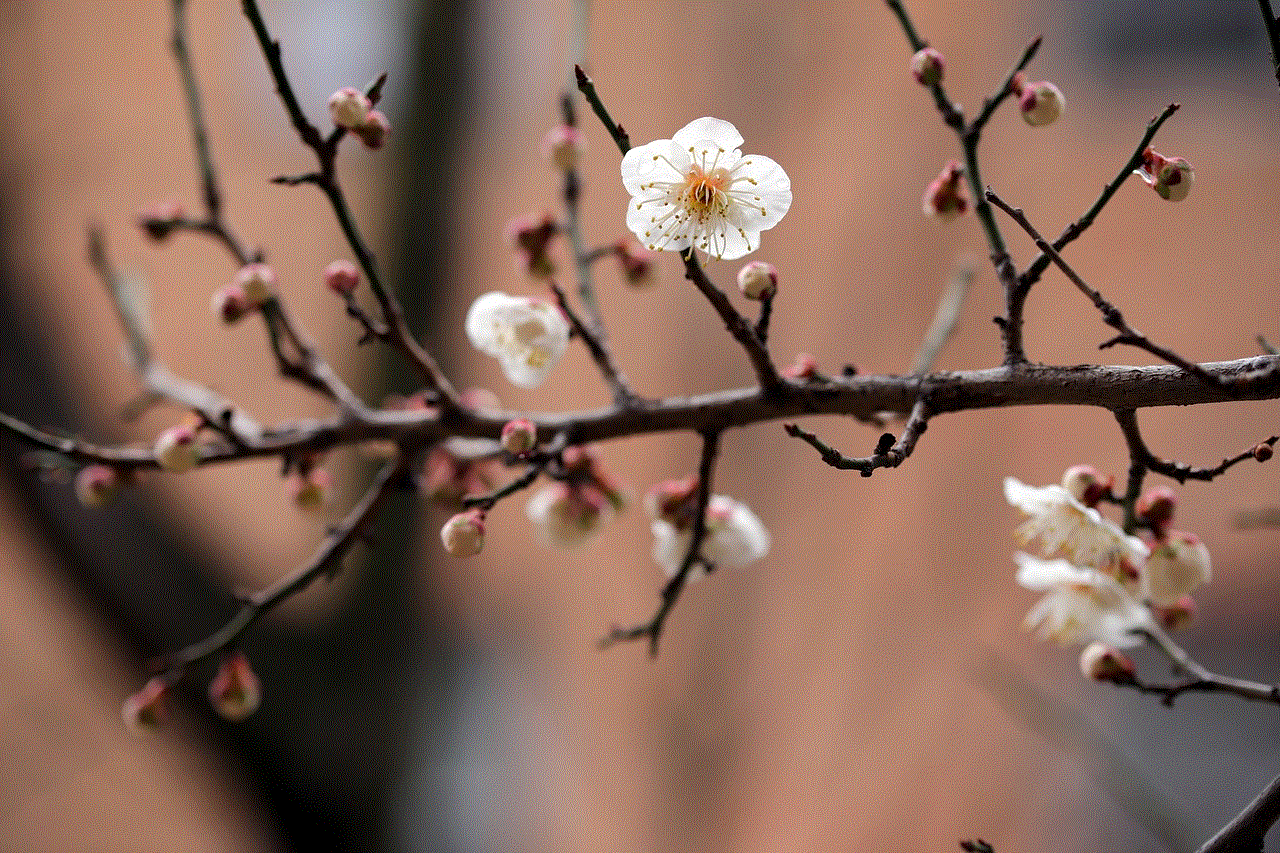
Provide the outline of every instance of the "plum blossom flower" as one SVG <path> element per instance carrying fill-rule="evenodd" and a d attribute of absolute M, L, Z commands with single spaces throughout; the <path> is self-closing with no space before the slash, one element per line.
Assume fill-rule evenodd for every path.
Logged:
<path fill-rule="evenodd" d="M 1049 558 L 1063 552 L 1077 565 L 1094 567 L 1114 576 L 1129 576 L 1146 559 L 1148 552 L 1146 545 L 1136 537 L 1126 535 L 1118 526 L 1102 517 L 1098 511 L 1081 503 L 1063 486 L 1054 484 L 1040 488 L 1029 486 L 1012 477 L 1006 477 L 1003 483 L 1006 500 L 1029 517 L 1015 532 L 1018 539 L 1024 546 L 1039 537 L 1044 556 Z"/>
<path fill-rule="evenodd" d="M 478 297 L 469 310 L 464 324 L 467 336 L 475 347 L 498 359 L 505 375 L 514 385 L 532 389 L 542 383 L 566 350 L 570 331 L 568 322 L 556 307 L 540 299 L 513 296 L 500 292 L 491 292 Z"/>
<path fill-rule="evenodd" d="M 1163 607 L 1176 604 L 1190 592 L 1211 579 L 1211 559 L 1207 547 L 1195 534 L 1179 530 L 1168 530 L 1160 541 L 1155 543 L 1142 573 L 1143 593 L 1154 604 Z"/>
<path fill-rule="evenodd" d="M 742 137 L 730 122 L 706 116 L 689 123 L 669 139 L 662 139 L 628 150 L 621 163 L 622 182 L 632 198 L 627 215 L 627 226 L 649 250 L 685 251 L 694 247 L 718 259 L 736 259 L 758 249 L 760 233 L 777 225 L 792 203 L 791 181 L 781 167 L 769 157 L 741 154 Z"/>
<path fill-rule="evenodd" d="M 741 568 L 767 555 L 771 544 L 770 535 L 756 514 L 743 503 L 725 495 L 711 495 L 706 514 L 707 533 L 701 547 L 701 555 L 710 563 L 718 567 Z M 654 537 L 653 558 L 669 575 L 675 576 L 682 564 L 692 538 L 692 526 L 678 525 L 659 511 L 651 527 Z M 689 578 L 700 577 L 705 571 L 696 567 Z"/>
<path fill-rule="evenodd" d="M 1141 643 L 1141 637 L 1133 632 L 1151 625 L 1151 612 L 1112 577 L 1098 570 L 1074 565 L 1066 559 L 1043 560 L 1019 551 L 1013 556 L 1018 565 L 1017 582 L 1029 590 L 1046 593 L 1029 611 L 1024 621 L 1026 627 L 1062 645 L 1098 641 L 1113 647 L 1131 647 Z"/>

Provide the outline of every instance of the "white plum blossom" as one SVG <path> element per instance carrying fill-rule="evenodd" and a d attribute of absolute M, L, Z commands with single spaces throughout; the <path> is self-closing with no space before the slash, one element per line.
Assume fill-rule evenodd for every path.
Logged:
<path fill-rule="evenodd" d="M 1144 596 L 1157 605 L 1163 607 L 1175 604 L 1187 594 L 1211 579 L 1211 559 L 1208 549 L 1196 535 L 1185 531 L 1168 530 L 1164 539 L 1154 544 L 1142 574 Z"/>
<path fill-rule="evenodd" d="M 1043 560 L 1019 551 L 1013 556 L 1018 565 L 1017 582 L 1029 590 L 1046 593 L 1029 611 L 1024 621 L 1026 627 L 1062 645 L 1098 641 L 1114 647 L 1130 647 L 1140 644 L 1143 638 L 1133 632 L 1151 625 L 1151 612 L 1112 577 L 1098 570 L 1075 565 L 1065 559 Z"/>
<path fill-rule="evenodd" d="M 712 495 L 709 500 L 706 515 L 707 533 L 701 548 L 701 555 L 717 567 L 741 568 L 767 555 L 771 544 L 770 535 L 760 520 L 750 508 L 733 498 L 722 495 Z M 691 529 L 682 529 L 662 517 L 651 522 L 654 537 L 653 558 L 669 575 L 675 575 L 679 570 L 688 550 L 692 534 Z M 703 571 L 696 567 L 689 578 L 701 577 Z"/>
<path fill-rule="evenodd" d="M 1045 558 L 1063 553 L 1078 565 L 1094 567 L 1112 575 L 1127 576 L 1140 567 L 1149 553 L 1146 545 L 1139 538 L 1127 535 L 1115 524 L 1103 518 L 1097 510 L 1081 503 L 1064 487 L 1056 484 L 1039 488 L 1026 485 L 1012 477 L 1006 477 L 1003 483 L 1005 498 L 1029 517 L 1015 532 L 1018 539 L 1024 546 L 1039 537 Z"/>
<path fill-rule="evenodd" d="M 718 259 L 738 259 L 759 247 L 759 234 L 779 223 L 793 202 L 790 181 L 783 169 L 769 157 L 741 154 L 742 137 L 730 122 L 710 117 L 695 119 L 672 136 L 628 150 L 621 163 L 622 182 L 632 198 L 628 207 L 627 226 L 649 250 L 686 250 L 694 247 Z"/>
<path fill-rule="evenodd" d="M 526 297 L 516 297 L 500 292 L 491 292 L 478 297 L 469 310 L 465 322 L 465 332 L 475 347 L 498 359 L 505 375 L 514 385 L 532 389 L 542 383 L 566 350 L 570 331 L 568 322 L 558 308 L 543 300 Z"/>

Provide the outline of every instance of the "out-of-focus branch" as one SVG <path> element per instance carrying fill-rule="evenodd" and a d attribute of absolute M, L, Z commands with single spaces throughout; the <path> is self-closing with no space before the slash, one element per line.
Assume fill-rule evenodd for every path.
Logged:
<path fill-rule="evenodd" d="M 960 318 L 960 313 L 975 276 L 974 262 L 969 257 L 957 262 L 937 306 L 934 318 L 924 336 L 911 368 L 911 374 L 923 374 L 931 370 L 940 351 L 952 334 Z"/>
<path fill-rule="evenodd" d="M 1165 654 L 1178 670 L 1186 675 L 1185 679 L 1169 684 L 1157 684 L 1145 682 L 1134 676 L 1131 682 L 1117 681 L 1120 686 L 1130 686 L 1144 693 L 1159 695 L 1164 705 L 1172 706 L 1179 695 L 1188 692 L 1218 692 L 1232 694 L 1246 699 L 1280 705 L 1280 686 L 1267 684 L 1213 673 L 1193 659 L 1157 624 L 1153 622 L 1138 631 Z"/>
<path fill-rule="evenodd" d="M 629 628 L 616 627 L 597 644 L 601 648 L 607 648 L 619 643 L 648 639 L 650 657 L 656 657 L 663 626 L 696 567 L 709 571 L 715 569 L 700 552 L 707 533 L 706 515 L 711 496 L 715 462 L 718 453 L 720 430 L 705 430 L 700 433 L 703 441 L 699 467 L 695 510 L 689 544 L 680 567 L 662 588 L 659 607 L 648 621 Z"/>
<path fill-rule="evenodd" d="M 404 470 L 405 460 L 400 459 L 384 466 L 361 499 L 329 533 L 306 564 L 276 583 L 248 597 L 232 619 L 212 635 L 179 651 L 169 654 L 157 662 L 161 672 L 169 678 L 178 678 L 187 666 L 237 645 L 244 634 L 259 619 L 308 586 L 321 576 L 332 576 L 340 570 L 342 558 L 360 538 L 367 524 L 396 479 Z"/>
<path fill-rule="evenodd" d="M 1198 853 L 1262 853 L 1264 837 L 1269 830 L 1280 818 L 1280 777 L 1275 777 L 1242 812 L 1225 826 L 1199 849 Z"/>

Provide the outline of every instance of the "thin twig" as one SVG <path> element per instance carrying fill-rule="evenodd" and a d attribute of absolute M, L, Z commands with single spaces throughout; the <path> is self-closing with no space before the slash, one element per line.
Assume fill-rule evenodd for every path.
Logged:
<path fill-rule="evenodd" d="M 1127 344 L 1144 350 L 1187 371 L 1206 383 L 1221 384 L 1219 378 L 1174 352 L 1151 341 L 1144 335 L 1128 325 L 1119 309 L 1106 300 L 1099 291 L 1089 286 L 1065 261 L 1062 257 L 1031 224 L 1020 209 L 1011 207 L 992 190 L 987 188 L 984 195 L 990 201 L 1004 211 L 1031 236 L 1037 247 L 1053 261 L 1076 287 L 1090 299 L 1101 314 L 1105 323 L 1121 333 L 1099 345 L 1100 349 L 1120 344 Z"/>
<path fill-rule="evenodd" d="M 308 562 L 289 575 L 246 599 L 240 609 L 221 629 L 200 641 L 166 656 L 157 662 L 160 670 L 172 677 L 179 676 L 187 666 L 237 645 L 245 632 L 262 617 L 324 575 L 332 576 L 340 567 L 341 559 L 359 539 L 394 481 L 404 471 L 404 459 L 384 465 L 361 499 L 329 533 Z"/>
<path fill-rule="evenodd" d="M 973 262 L 969 257 L 958 261 L 953 269 L 946 288 L 938 303 L 933 320 L 923 339 L 912 365 L 911 374 L 921 375 L 931 370 L 939 353 L 956 328 L 963 305 L 976 273 Z"/>
<path fill-rule="evenodd" d="M 752 325 L 733 305 L 724 293 L 710 281 L 691 247 L 682 254 L 686 270 L 686 278 L 690 279 L 717 311 L 729 332 L 746 352 L 756 373 L 757 379 L 766 397 L 776 396 L 784 383 L 766 348 L 757 336 Z"/>
<path fill-rule="evenodd" d="M 407 326 L 401 305 L 383 284 L 373 255 L 358 228 L 336 175 L 336 151 L 342 135 L 336 134 L 326 139 L 306 117 L 294 93 L 282 61 L 280 44 L 270 37 L 256 0 L 242 0 L 242 8 L 253 29 L 284 107 L 303 144 L 314 152 L 321 170 L 309 181 L 319 187 L 329 201 L 337 221 L 384 315 L 386 333 L 380 338 L 399 351 L 418 371 L 426 387 L 440 396 L 441 406 L 457 417 L 463 409 L 456 392 L 430 354 L 421 346 Z M 381 88 L 382 77 L 371 88 Z"/>
<path fill-rule="evenodd" d="M 1129 409 L 1115 411 L 1115 417 L 1125 437 L 1131 457 L 1135 457 L 1149 470 L 1173 479 L 1182 484 L 1189 480 L 1210 481 L 1242 461 L 1258 458 L 1255 452 L 1257 444 L 1233 456 L 1225 458 L 1213 467 L 1194 467 L 1182 462 L 1161 459 L 1150 451 L 1143 440 L 1134 410 Z M 1271 436 L 1258 444 L 1274 447 L 1280 436 Z"/>
<path fill-rule="evenodd" d="M 576 81 L 579 89 L 618 147 L 621 153 L 625 155 L 631 148 L 630 137 L 621 125 L 613 120 L 597 93 L 593 81 L 585 73 L 579 65 L 575 65 L 574 70 Z"/>
<path fill-rule="evenodd" d="M 494 507 L 501 500 L 530 486 L 563 451 L 567 443 L 567 434 L 560 433 L 543 449 L 531 455 L 525 472 L 505 485 L 485 494 L 462 498 L 463 508 L 478 508 L 486 512 Z"/>
<path fill-rule="evenodd" d="M 617 367 L 610 351 L 604 342 L 598 337 L 595 329 L 589 328 L 573 310 L 567 301 L 563 289 L 553 281 L 550 286 L 560 308 L 568 319 L 574 332 L 583 342 L 613 394 L 615 405 L 625 408 L 636 405 L 639 400 Z"/>
<path fill-rule="evenodd" d="M 911 455 L 920 437 L 927 429 L 931 413 L 926 398 L 923 394 L 916 402 L 899 438 L 895 439 L 891 433 L 883 433 L 872 455 L 864 457 L 848 457 L 823 442 L 814 434 L 804 430 L 794 423 L 784 424 L 784 429 L 790 436 L 804 440 L 818 451 L 824 463 L 841 470 L 857 470 L 865 477 L 870 477 L 875 469 L 897 467 Z"/>
<path fill-rule="evenodd" d="M 680 567 L 662 588 L 659 607 L 647 622 L 628 628 L 614 628 L 596 644 L 603 649 L 624 642 L 648 639 L 650 657 L 657 657 L 662 628 L 696 567 L 710 571 L 712 567 L 701 554 L 701 548 L 707 534 L 706 515 L 710 499 L 715 461 L 718 451 L 720 432 L 716 430 L 706 430 L 701 433 L 703 443 L 699 466 L 695 513 L 688 547 Z"/>
<path fill-rule="evenodd" d="M 1278 83 L 1280 83 L 1280 22 L 1274 13 L 1269 0 L 1259 0 L 1259 5 L 1268 39 L 1273 63 L 1273 71 Z"/>
<path fill-rule="evenodd" d="M 1069 225 L 1051 244 L 1059 253 L 1069 244 L 1083 234 L 1129 176 L 1141 165 L 1144 152 L 1164 122 L 1180 108 L 1180 103 L 1171 103 L 1149 121 L 1143 135 L 1133 153 L 1121 168 L 1114 179 L 1105 185 L 1101 193 L 1087 211 Z M 1042 251 L 1027 267 L 1020 277 L 1019 285 L 1023 292 L 1021 298 L 1040 277 L 1051 262 L 1049 256 Z"/>
<path fill-rule="evenodd" d="M 1178 670 L 1186 674 L 1187 678 L 1174 684 L 1162 685 L 1144 683 L 1135 679 L 1134 687 L 1142 692 L 1159 694 L 1164 705 L 1172 706 L 1177 697 L 1186 692 L 1219 692 L 1232 694 L 1246 699 L 1280 705 L 1280 686 L 1267 684 L 1213 673 L 1193 659 L 1157 624 L 1153 622 L 1135 632 L 1147 638 L 1168 657 Z"/>

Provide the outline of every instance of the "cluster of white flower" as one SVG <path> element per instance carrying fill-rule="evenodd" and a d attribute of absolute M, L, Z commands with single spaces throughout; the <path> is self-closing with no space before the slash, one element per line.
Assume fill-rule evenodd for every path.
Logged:
<path fill-rule="evenodd" d="M 1111 648 L 1134 646 L 1142 641 L 1141 631 L 1158 622 L 1168 627 L 1183 622 L 1195 609 L 1189 593 L 1211 578 L 1209 550 L 1193 534 L 1168 528 L 1177 499 L 1169 488 L 1159 487 L 1143 495 L 1135 506 L 1136 515 L 1151 535 L 1148 541 L 1128 535 L 1095 508 L 1102 500 L 1114 500 L 1112 478 L 1105 478 L 1092 466 L 1074 466 L 1065 473 L 1061 485 L 1030 487 L 1009 476 L 1004 482 L 1005 499 L 1028 517 L 1015 533 L 1023 546 L 1039 541 L 1041 556 L 1015 553 L 1018 584 L 1045 595 L 1028 611 L 1026 626 L 1061 644 L 1100 643 Z M 1100 653 L 1091 645 L 1088 656 L 1093 664 Z M 1099 668 L 1081 665 L 1087 673 Z"/>

